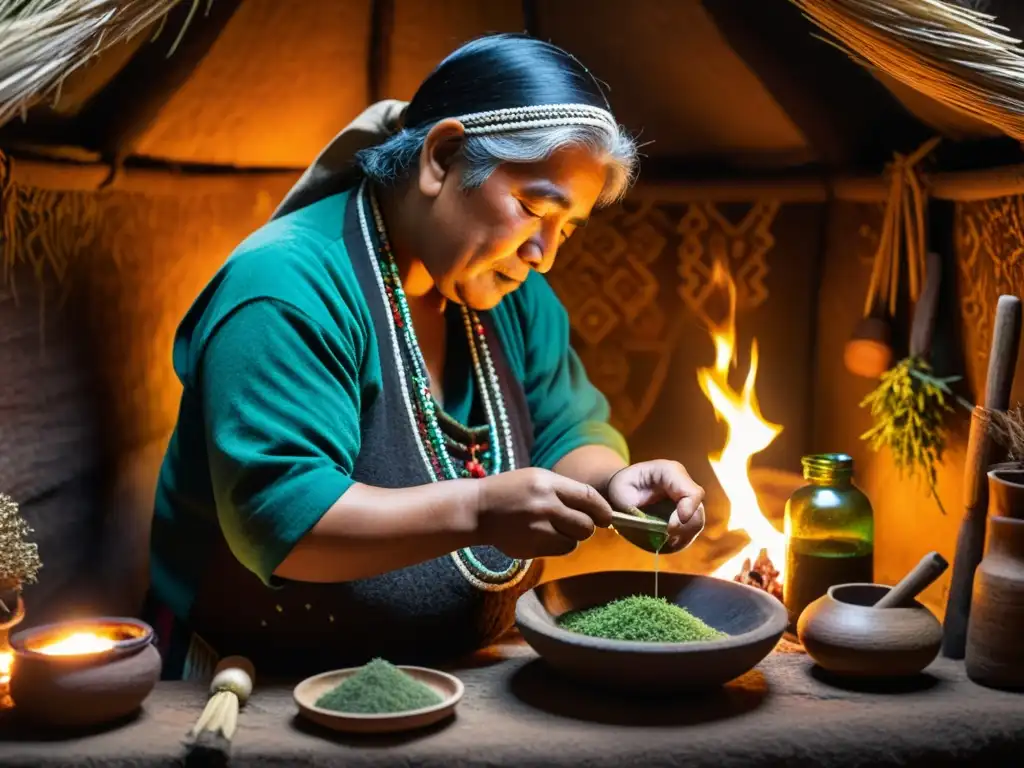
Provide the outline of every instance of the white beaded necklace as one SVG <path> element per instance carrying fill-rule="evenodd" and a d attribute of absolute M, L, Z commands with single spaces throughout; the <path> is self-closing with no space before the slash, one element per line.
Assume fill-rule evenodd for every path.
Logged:
<path fill-rule="evenodd" d="M 429 390 L 429 377 L 394 262 L 377 202 L 364 180 L 357 192 L 357 202 L 361 231 L 385 308 L 395 367 L 398 372 L 404 405 L 420 456 L 432 482 L 460 477 L 445 445 L 434 402 Z M 500 384 L 479 317 L 463 305 L 462 314 L 472 361 L 488 426 L 493 471 L 512 470 L 516 467 L 511 425 L 503 400 Z M 450 554 L 462 576 L 479 590 L 492 591 L 508 589 L 521 581 L 532 564 L 531 560 L 512 560 L 511 565 L 502 571 L 494 571 L 482 564 L 470 548 L 466 548 Z M 413 368 L 411 374 L 415 388 L 413 394 L 420 406 L 429 445 L 421 431 L 405 370 L 396 319 L 392 312 L 391 296 L 397 306 L 406 347 Z M 369 198 L 381 246 L 379 259 L 370 231 L 365 202 Z M 430 453 L 436 455 L 441 466 L 437 467 L 431 459 Z M 388 281 L 383 270 L 389 270 Z"/>

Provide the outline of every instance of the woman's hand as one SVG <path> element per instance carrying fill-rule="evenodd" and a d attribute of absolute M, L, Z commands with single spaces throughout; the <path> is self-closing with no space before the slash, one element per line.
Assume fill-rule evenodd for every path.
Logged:
<path fill-rule="evenodd" d="M 685 549 L 702 531 L 706 522 L 703 504 L 704 490 L 693 481 L 680 463 L 666 460 L 655 460 L 635 464 L 618 471 L 609 482 L 607 494 L 613 507 L 624 510 L 630 507 L 643 507 L 665 500 L 671 501 L 676 507 L 669 520 L 668 533 L 669 538 L 661 552 L 668 554 Z"/>
<path fill-rule="evenodd" d="M 474 481 L 478 488 L 477 511 L 478 534 L 482 542 L 496 547 L 509 557 L 523 559 L 567 554 L 575 550 L 579 543 L 591 537 L 597 527 L 607 527 L 611 524 L 612 510 L 608 502 L 591 486 L 544 469 L 530 468 L 504 473 Z"/>

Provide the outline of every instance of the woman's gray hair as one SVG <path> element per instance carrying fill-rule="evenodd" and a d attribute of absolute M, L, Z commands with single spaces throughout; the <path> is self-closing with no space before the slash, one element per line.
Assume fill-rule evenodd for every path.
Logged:
<path fill-rule="evenodd" d="M 598 201 L 599 206 L 609 205 L 621 199 L 635 178 L 637 162 L 637 145 L 622 128 L 613 131 L 608 128 L 590 125 L 565 125 L 552 127 L 527 129 L 498 135 L 472 135 L 464 137 L 459 153 L 465 165 L 461 186 L 468 189 L 480 187 L 501 163 L 527 163 L 543 161 L 559 150 L 576 146 L 584 147 L 610 160 L 608 181 Z M 406 180 L 418 162 L 426 137 L 433 124 L 410 129 L 402 129 L 380 144 L 358 152 L 356 157 L 363 174 L 372 181 L 388 186 Z"/>

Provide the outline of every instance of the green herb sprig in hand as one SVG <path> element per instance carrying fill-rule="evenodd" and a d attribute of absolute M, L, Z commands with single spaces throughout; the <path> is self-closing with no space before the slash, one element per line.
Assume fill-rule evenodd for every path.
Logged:
<path fill-rule="evenodd" d="M 875 425 L 861 436 L 875 452 L 888 447 L 899 473 L 912 477 L 923 475 L 941 512 L 946 514 L 936 489 L 937 475 L 936 465 L 941 459 L 946 446 L 945 418 L 952 411 L 956 397 L 949 386 L 961 377 L 937 377 L 928 362 L 919 357 L 907 357 L 881 376 L 879 385 L 860 403 L 860 407 L 869 409 Z"/>

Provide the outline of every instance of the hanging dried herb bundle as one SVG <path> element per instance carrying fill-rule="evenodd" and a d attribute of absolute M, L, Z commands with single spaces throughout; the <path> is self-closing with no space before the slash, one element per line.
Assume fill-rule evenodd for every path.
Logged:
<path fill-rule="evenodd" d="M 924 359 L 917 357 L 907 357 L 881 376 L 879 385 L 860 403 L 861 407 L 869 408 L 874 425 L 861 436 L 875 452 L 887 447 L 898 470 L 910 477 L 923 476 L 940 510 L 945 512 L 936 490 L 937 475 L 936 464 L 941 460 L 946 444 L 945 418 L 953 409 L 956 398 L 949 385 L 960 377 L 937 377 Z"/>
<path fill-rule="evenodd" d="M 37 545 L 28 541 L 29 535 L 33 532 L 20 513 L 18 505 L 13 499 L 5 494 L 0 494 L 0 591 L 19 589 L 22 585 L 35 582 L 37 573 L 42 566 L 39 558 Z"/>

